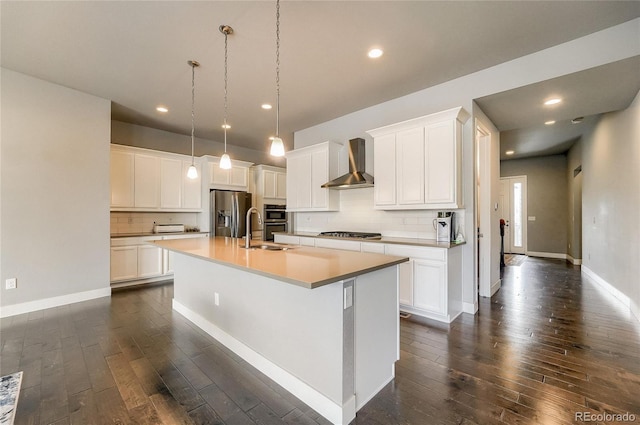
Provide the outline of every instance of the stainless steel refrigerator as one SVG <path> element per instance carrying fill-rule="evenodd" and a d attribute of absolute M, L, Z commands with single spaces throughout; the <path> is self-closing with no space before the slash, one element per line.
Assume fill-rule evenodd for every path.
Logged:
<path fill-rule="evenodd" d="M 224 236 L 237 238 L 241 238 L 246 235 L 246 213 L 251 206 L 251 194 L 246 192 L 237 191 L 215 190 L 211 190 L 210 195 L 210 236 Z"/>

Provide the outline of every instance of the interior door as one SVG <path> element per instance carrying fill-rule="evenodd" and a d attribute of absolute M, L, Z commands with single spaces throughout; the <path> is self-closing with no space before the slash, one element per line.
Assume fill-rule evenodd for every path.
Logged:
<path fill-rule="evenodd" d="M 501 218 L 505 220 L 504 249 L 505 253 L 526 254 L 527 210 L 527 185 L 526 176 L 501 178 L 501 191 L 500 198 Z"/>

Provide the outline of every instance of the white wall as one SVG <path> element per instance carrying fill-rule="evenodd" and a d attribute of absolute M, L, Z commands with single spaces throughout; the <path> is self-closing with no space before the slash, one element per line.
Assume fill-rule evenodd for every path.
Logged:
<path fill-rule="evenodd" d="M 583 137 L 582 142 L 583 202 L 582 207 L 583 265 L 630 299 L 632 309 L 640 321 L 640 233 L 637 228 L 640 221 L 640 92 L 630 107 L 623 111 L 605 114 L 596 125 L 593 132 Z"/>
<path fill-rule="evenodd" d="M 294 133 L 294 145 L 295 149 L 329 140 L 342 143 L 354 137 L 362 137 L 371 142 L 365 131 L 378 127 L 460 106 L 471 112 L 473 99 L 550 79 L 635 56 L 640 54 L 640 43 L 629 42 L 640 38 L 640 18 L 565 43 L 432 87 L 355 112 L 321 124 Z M 465 219 L 465 235 L 473 235 L 475 226 L 472 207 L 474 203 L 473 189 L 474 185 L 474 133 L 473 118 L 466 123 L 463 132 L 463 169 L 464 201 L 468 212 Z M 463 301 L 467 304 L 476 302 L 477 292 L 474 277 L 475 242 L 463 246 Z"/>
<path fill-rule="evenodd" d="M 110 101 L 86 94 L 2 68 L 1 73 L 2 90 L 1 167 L 1 259 L 0 280 L 2 284 L 0 305 L 3 307 L 91 291 L 109 294 L 109 175 Z M 11 277 L 18 278 L 18 289 L 5 290 L 4 280 Z"/>

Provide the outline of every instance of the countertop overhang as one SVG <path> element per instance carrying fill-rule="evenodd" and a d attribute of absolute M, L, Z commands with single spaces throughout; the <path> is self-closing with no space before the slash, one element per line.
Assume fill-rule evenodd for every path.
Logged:
<path fill-rule="evenodd" d="M 402 263 L 410 258 L 370 253 L 365 253 L 288 245 L 290 249 L 278 251 L 244 248 L 244 240 L 226 237 L 204 237 L 200 238 L 165 240 L 154 241 L 149 243 L 168 250 L 239 269 L 311 289 Z"/>

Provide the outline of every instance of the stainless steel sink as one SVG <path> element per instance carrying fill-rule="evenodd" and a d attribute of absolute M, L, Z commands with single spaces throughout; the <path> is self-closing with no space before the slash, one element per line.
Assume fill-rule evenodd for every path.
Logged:
<path fill-rule="evenodd" d="M 262 245 L 254 245 L 249 248 L 254 249 L 252 250 L 259 249 L 273 251 L 283 251 L 287 250 L 292 249 L 291 247 L 282 245 L 280 245 L 260 244 Z"/>

